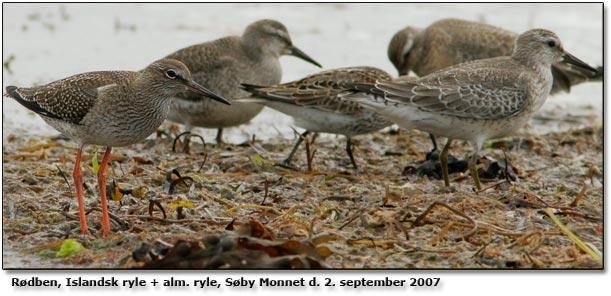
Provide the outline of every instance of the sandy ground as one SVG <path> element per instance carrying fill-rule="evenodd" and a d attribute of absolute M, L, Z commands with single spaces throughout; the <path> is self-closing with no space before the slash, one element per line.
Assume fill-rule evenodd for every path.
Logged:
<path fill-rule="evenodd" d="M 550 98 L 530 126 L 514 137 L 490 146 L 499 148 L 508 145 L 507 154 L 518 178 L 510 183 L 497 174 L 486 179 L 487 191 L 473 193 L 471 180 L 464 172 L 453 173 L 453 187 L 448 191 L 438 179 L 413 175 L 407 166 L 418 166 L 429 148 L 426 135 L 416 132 L 387 130 L 358 138 L 356 156 L 361 168 L 355 171 L 349 167 L 342 137 L 322 136 L 310 147 L 316 150 L 312 172 L 307 172 L 303 147 L 296 161 L 298 172 L 272 166 L 288 153 L 294 139 L 289 118 L 268 109 L 245 127 L 230 129 L 224 134 L 231 145 L 221 147 L 195 145 L 191 154 L 172 153 L 170 139 L 153 136 L 145 143 L 114 150 L 109 180 L 115 180 L 122 190 L 142 188 L 144 195 L 110 202 L 114 234 L 108 239 L 100 239 L 97 188 L 90 161 L 86 165 L 86 200 L 93 237 L 79 235 L 75 196 L 71 176 L 75 152 L 73 142 L 52 138 L 58 133 L 11 100 L 3 100 L 3 263 L 5 268 L 130 268 L 146 266 L 155 260 L 174 259 L 171 247 L 180 240 L 199 241 L 212 234 L 233 244 L 215 257 L 205 253 L 182 262 L 192 267 L 205 267 L 212 257 L 231 266 L 230 250 L 253 250 L 236 243 L 238 237 L 246 237 L 266 247 L 255 267 L 286 267 L 285 262 L 267 258 L 281 247 L 273 244 L 289 241 L 301 247 L 288 248 L 301 264 L 337 268 L 601 268 L 601 262 L 594 258 L 602 252 L 602 85 L 592 83 L 575 87 L 571 93 Z M 439 18 L 454 17 L 484 21 L 519 32 L 537 26 L 557 31 L 570 52 L 594 65 L 602 64 L 602 13 L 600 5 L 524 4 L 519 5 L 415 4 L 372 5 L 332 4 L 163 5 L 5 4 L 3 8 L 3 39 L 3 63 L 3 86 L 41 84 L 79 72 L 104 69 L 135 69 L 184 46 L 232 34 L 239 34 L 247 24 L 261 18 L 275 18 L 287 25 L 295 44 L 328 68 L 356 65 L 373 65 L 394 73 L 385 53 L 388 40 L 399 29 L 407 25 L 427 25 Z M 284 82 L 318 71 L 304 62 L 289 57 L 283 58 Z M 171 194 L 164 190 L 167 172 L 174 168 L 194 180 L 189 188 L 180 186 Z M 57 247 L 68 237 L 82 242 L 86 250 L 66 259 L 54 258 Z M 505 158 L 499 149 L 484 149 L 481 155 L 493 161 Z M 466 143 L 457 143 L 451 152 L 462 158 L 471 151 Z M 142 242 L 162 249 L 160 256 L 152 256 Z M 258 222 L 265 227 L 263 232 L 244 230 L 246 226 Z M 168 213 L 164 220 L 156 204 L 151 218 L 148 207 L 156 202 Z M 213 139 L 214 131 L 198 130 L 208 140 Z M 574 240 L 560 229 L 560 223 L 576 235 Z M 176 206 L 182 204 L 185 217 L 178 219 Z M 136 260 L 132 255 L 138 249 L 148 255 Z M 176 131 L 178 127 L 167 124 L 161 129 Z M 557 223 L 550 217 L 549 210 L 561 220 Z M 225 229 L 234 218 L 235 230 Z M 423 218 L 422 214 L 434 204 L 432 211 Z M 577 240 L 585 242 L 585 248 L 578 247 Z M 489 163 L 482 157 L 482 170 Z M 244 142 L 256 135 L 254 143 Z"/>
<path fill-rule="evenodd" d="M 491 170 L 505 154 L 498 149 L 484 149 L 480 170 L 486 190 L 475 193 L 472 181 L 464 171 L 452 174 L 452 187 L 445 189 L 442 181 L 413 173 L 408 167 L 419 165 L 430 144 L 423 132 L 377 133 L 360 138 L 355 152 L 360 169 L 352 170 L 341 143 L 334 139 L 319 139 L 308 148 L 316 151 L 309 173 L 303 147 L 294 164 L 301 170 L 293 171 L 273 165 L 290 151 L 291 141 L 280 138 L 219 148 L 194 144 L 192 154 L 172 153 L 170 139 L 150 140 L 127 149 L 114 149 L 108 177 L 126 194 L 120 201 L 110 201 L 113 234 L 109 239 L 100 238 L 99 200 L 91 161 L 84 162 L 88 217 L 92 236 L 80 235 L 74 190 L 68 173 L 66 181 L 60 172 L 71 172 L 75 152 L 66 142 L 43 137 L 11 138 L 3 150 L 4 268 L 36 267 L 53 268 L 128 268 L 147 267 L 180 268 L 283 268 L 306 267 L 349 268 L 601 268 L 602 236 L 602 131 L 599 126 L 543 136 L 524 134 L 490 143 L 490 147 L 505 147 L 511 166 L 508 170 L 516 180 L 509 182 L 503 177 L 505 170 Z M 85 251 L 64 259 L 55 258 L 59 245 L 67 238 L 76 239 L 85 246 Z M 555 215 L 590 251 L 584 251 L 549 216 Z M 194 244 L 187 253 L 167 247 L 180 241 Z M 451 152 L 460 157 L 467 157 L 470 147 L 458 144 Z M 255 240 L 267 248 L 240 245 L 239 239 Z M 201 247 L 229 246 L 216 253 L 198 251 Z M 185 184 L 168 175 L 174 168 L 187 179 Z M 298 265 L 282 256 L 298 256 Z M 291 242 L 288 251 L 276 245 Z M 171 193 L 168 186 L 173 182 L 177 184 Z M 225 242 L 212 245 L 208 240 Z"/>

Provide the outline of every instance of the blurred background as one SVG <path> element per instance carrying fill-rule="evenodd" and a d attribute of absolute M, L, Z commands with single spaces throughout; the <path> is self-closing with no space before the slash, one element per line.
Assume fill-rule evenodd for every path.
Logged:
<path fill-rule="evenodd" d="M 396 72 L 386 55 L 387 45 L 394 33 L 408 25 L 425 27 L 437 20 L 451 17 L 488 23 L 519 33 L 531 28 L 547 28 L 557 33 L 568 51 L 594 66 L 603 65 L 603 4 L 563 4 L 559 3 L 513 4 L 327 4 L 323 3 L 297 4 L 153 4 L 31 4 L 3 3 L 2 88 L 8 85 L 27 86 L 46 83 L 78 73 L 97 70 L 139 70 L 153 61 L 184 47 L 230 35 L 240 35 L 248 24 L 263 18 L 275 19 L 286 25 L 294 44 L 323 65 L 325 69 L 364 65 L 379 67 L 396 76 Z M 541 133 L 588 124 L 602 124 L 603 83 L 586 83 L 573 88 L 571 93 L 549 98 L 539 115 L 547 120 L 531 123 L 530 132 Z M 292 138 L 291 119 L 273 110 L 266 109 L 248 125 L 225 130 L 224 140 L 235 143 L 243 141 L 253 134 L 259 139 L 281 136 Z M 9 99 L 2 99 L 3 142 L 9 134 L 56 135 L 56 131 L 46 125 L 41 119 Z M 296 58 L 288 56 L 281 58 L 284 83 L 322 70 Z M 216 130 L 194 129 L 209 141 L 213 141 Z"/>

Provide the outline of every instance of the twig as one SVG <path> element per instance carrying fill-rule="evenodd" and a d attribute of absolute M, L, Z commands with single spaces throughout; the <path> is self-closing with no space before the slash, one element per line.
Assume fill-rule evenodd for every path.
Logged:
<path fill-rule="evenodd" d="M 275 212 L 275 213 L 280 215 L 282 213 L 279 211 L 271 206 L 253 205 L 238 205 L 228 209 L 228 212 L 233 212 L 239 209 L 253 208 L 255 209 L 270 210 Z"/>
<path fill-rule="evenodd" d="M 450 221 L 445 225 L 447 226 L 443 227 L 441 231 L 431 240 L 431 244 L 435 245 L 436 244 L 444 237 L 454 224 L 454 221 Z"/>
<path fill-rule="evenodd" d="M 123 219 L 116 215 L 110 212 L 108 212 L 109 217 L 120 225 L 122 228 L 127 229 L 130 227 L 130 224 Z M 92 207 L 85 213 L 88 214 L 94 211 L 102 212 L 102 209 L 99 207 Z"/>
<path fill-rule="evenodd" d="M 268 179 L 265 179 L 264 184 L 264 197 L 261 203 L 259 204 L 264 205 L 265 202 L 268 196 L 269 184 L 269 183 Z"/>
<path fill-rule="evenodd" d="M 155 206 L 157 206 L 162 212 L 164 220 L 165 219 L 167 218 L 166 213 L 160 202 L 157 200 L 151 200 L 153 199 L 149 200 L 149 205 L 148 212 L 151 217 L 153 216 L 153 211 Z"/>
<path fill-rule="evenodd" d="M 385 197 L 382 206 L 386 206 L 387 204 L 390 200 L 399 201 L 401 200 L 401 197 L 391 193 L 390 190 L 390 186 L 391 185 L 387 184 L 385 186 Z"/>
<path fill-rule="evenodd" d="M 389 248 L 394 246 L 394 245 L 399 243 L 398 241 L 394 240 L 376 240 L 368 238 L 364 238 L 362 239 L 351 239 L 347 240 L 348 245 L 349 244 L 360 245 L 366 245 L 370 246 L 379 247 Z"/>
<path fill-rule="evenodd" d="M 478 224 L 472 219 L 465 214 L 459 211 L 454 209 L 448 205 L 444 203 L 440 202 L 433 202 L 412 224 L 416 226 L 421 226 L 421 221 L 432 211 L 434 207 L 439 206 L 446 208 L 456 214 L 466 219 L 473 224 L 473 228 L 470 231 L 463 233 L 462 238 L 466 239 L 477 232 Z"/>
<path fill-rule="evenodd" d="M 348 219 L 348 221 L 343 224 L 343 225 L 338 228 L 338 230 L 342 230 L 343 228 L 351 223 L 357 218 L 361 216 L 366 210 L 366 208 L 364 207 L 360 209 L 352 216 L 352 217 Z"/>
<path fill-rule="evenodd" d="M 485 249 L 490 243 L 485 243 L 482 247 L 475 252 L 471 257 L 472 258 L 478 257 L 482 255 Z"/>
<path fill-rule="evenodd" d="M 70 191 L 71 189 L 72 191 L 72 187 L 69 182 L 66 176 L 66 175 L 58 165 L 55 165 L 57 168 L 61 176 L 62 176 L 66 183 Z"/>
<path fill-rule="evenodd" d="M 308 171 L 312 171 L 312 163 L 315 151 L 310 152 L 310 140 L 309 142 L 306 136 L 304 139 L 305 144 L 306 158 Z M 302 135 L 299 136 L 302 137 Z"/>
<path fill-rule="evenodd" d="M 505 174 L 505 180 L 509 183 L 511 183 L 511 181 L 509 177 L 509 171 L 510 163 L 506 153 L 505 149 L 502 150 L 505 158 L 505 170 L 504 168 Z M 518 144 L 519 146 L 519 143 Z M 519 150 L 519 147 L 518 148 Z"/>
<path fill-rule="evenodd" d="M 541 237 L 544 235 L 540 232 L 532 232 L 524 235 L 520 237 L 513 243 L 508 248 L 512 248 L 516 246 L 522 245 L 526 243 L 532 244 L 534 243 L 534 246 L 529 250 L 525 252 L 533 252 L 540 247 L 541 243 Z M 528 242 L 530 238 L 532 238 L 534 242 Z"/>
<path fill-rule="evenodd" d="M 410 239 L 408 229 L 405 228 L 397 219 L 393 219 L 391 222 L 404 233 L 406 241 Z"/>
<path fill-rule="evenodd" d="M 575 199 L 570 205 L 572 207 L 577 207 L 577 206 L 581 200 L 584 196 L 588 188 L 588 184 L 584 182 L 584 184 L 581 191 L 579 193 Z"/>
<path fill-rule="evenodd" d="M 311 220 L 310 225 L 310 227 L 308 229 L 308 239 L 312 239 L 314 236 L 314 228 L 316 220 L 320 219 L 318 218 L 320 217 L 315 217 Z"/>
<path fill-rule="evenodd" d="M 526 194 L 533 197 L 542 204 L 546 207 L 549 207 L 549 205 L 544 201 L 536 194 L 526 189 L 519 187 L 513 187 L 514 191 L 518 191 L 518 192 Z"/>
<path fill-rule="evenodd" d="M 478 194 L 487 190 L 498 186 L 505 183 L 512 183 L 509 180 L 505 179 L 498 182 L 484 188 L 475 192 Z"/>
<path fill-rule="evenodd" d="M 202 223 L 210 225 L 225 226 L 227 225 L 227 221 L 213 221 L 193 219 L 189 219 L 177 220 L 173 219 L 161 218 L 153 216 L 139 215 L 128 215 L 128 217 L 133 217 L 139 219 L 145 220 L 149 220 L 161 222 L 168 224 L 178 223 L 176 224 L 191 223 L 195 222 L 198 223 Z M 238 226 L 242 224 L 239 222 L 234 222 L 233 225 Z"/>
<path fill-rule="evenodd" d="M 545 268 L 545 264 L 539 260 L 536 259 L 530 256 L 532 255 L 528 254 L 530 253 L 526 251 L 524 252 L 527 258 L 538 268 Z"/>
<path fill-rule="evenodd" d="M 294 209 L 300 208 L 302 207 L 298 205 L 294 205 L 292 206 L 278 217 L 279 218 L 285 217 L 286 216 L 290 214 L 296 210 Z"/>
<path fill-rule="evenodd" d="M 208 157 L 208 153 L 206 153 L 208 152 L 204 153 L 204 158 L 201 165 L 198 170 L 197 173 L 199 173 L 202 169 L 206 162 Z"/>
<path fill-rule="evenodd" d="M 599 262 L 602 262 L 602 258 L 582 241 L 579 237 L 572 233 L 554 214 L 551 208 L 546 208 L 544 211 L 552 220 L 570 239 L 574 241 L 577 246 L 586 253 L 588 254 L 594 259 Z"/>

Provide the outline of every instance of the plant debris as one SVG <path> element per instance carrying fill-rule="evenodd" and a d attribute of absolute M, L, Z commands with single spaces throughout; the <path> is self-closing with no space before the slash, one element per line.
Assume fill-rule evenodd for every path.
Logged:
<path fill-rule="evenodd" d="M 205 236 L 202 240 L 192 241 L 179 240 L 173 246 L 167 243 L 152 245 L 144 243 L 132 253 L 132 258 L 137 262 L 142 262 L 141 268 L 148 269 L 215 269 L 219 268 L 232 269 L 253 269 L 257 268 L 276 269 L 319 269 L 325 267 L 321 260 L 331 255 L 331 250 L 322 243 L 329 241 L 328 237 L 319 237 L 315 239 L 276 241 L 268 235 L 270 231 L 257 221 L 252 220 L 248 223 L 243 225 L 233 233 Z"/>
<path fill-rule="evenodd" d="M 281 268 L 329 268 L 333 269 L 372 268 L 443 269 L 447 268 L 536 269 L 601 269 L 603 253 L 603 144 L 602 127 L 587 128 L 537 135 L 523 133 L 490 143 L 481 152 L 478 166 L 484 189 L 475 192 L 472 179 L 460 166 L 450 172 L 451 187 L 445 188 L 435 165 L 426 173 L 404 172 L 405 165 L 422 163 L 430 144 L 427 134 L 415 131 L 382 132 L 361 136 L 354 155 L 359 165 L 357 171 L 347 162 L 342 140 L 323 134 L 294 156 L 292 164 L 310 171 L 295 171 L 273 165 L 288 154 L 294 143 L 289 139 L 251 140 L 245 145 L 206 146 L 205 153 L 190 154 L 172 151 L 174 136 L 160 136 L 135 145 L 114 150 L 108 168 L 108 190 L 112 232 L 109 238 L 102 238 L 100 208 L 92 153 L 82 164 L 87 218 L 92 236 L 80 235 L 76 196 L 72 185 L 73 143 L 59 137 L 13 136 L 3 147 L 4 268 Z M 60 246 L 67 239 L 78 241 L 85 250 L 64 258 L 54 257 Z M 452 149 L 457 165 L 473 151 L 468 145 L 456 144 Z M 164 123 L 163 130 L 177 130 L 174 125 Z M 202 144 L 192 142 L 192 150 L 202 150 Z"/>

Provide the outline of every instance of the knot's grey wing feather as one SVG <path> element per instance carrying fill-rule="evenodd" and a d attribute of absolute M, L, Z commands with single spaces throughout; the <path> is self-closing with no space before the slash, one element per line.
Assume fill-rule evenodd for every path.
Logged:
<path fill-rule="evenodd" d="M 435 75 L 413 82 L 378 82 L 375 87 L 384 92 L 385 99 L 393 103 L 410 105 L 422 111 L 436 113 L 454 117 L 482 119 L 497 119 L 511 116 L 521 110 L 528 101 L 526 91 L 514 84 L 514 80 L 498 69 L 487 68 L 473 71 L 459 69 Z"/>

